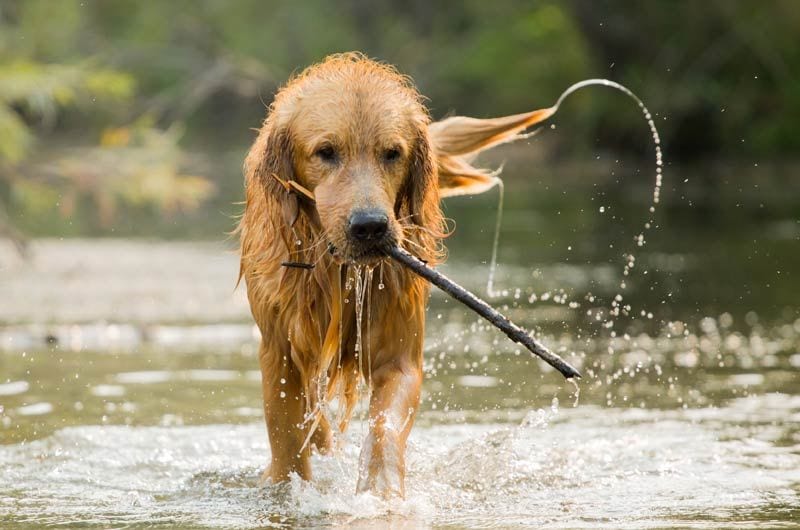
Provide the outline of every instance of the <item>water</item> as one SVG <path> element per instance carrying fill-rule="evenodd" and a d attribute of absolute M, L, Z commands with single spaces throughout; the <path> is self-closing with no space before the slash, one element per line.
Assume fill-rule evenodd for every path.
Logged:
<path fill-rule="evenodd" d="M 619 257 L 636 233 L 651 198 L 647 181 L 636 194 L 635 168 L 623 162 L 559 173 L 543 170 L 525 181 L 515 178 L 524 163 L 507 151 L 505 222 L 495 285 L 503 294 L 492 302 L 519 324 L 538 330 L 540 339 L 583 371 L 579 400 L 574 387 L 455 302 L 435 292 L 428 317 L 423 402 L 408 446 L 407 500 L 390 502 L 354 494 L 359 446 L 367 426 L 355 420 L 336 455 L 314 458 L 315 480 L 274 487 L 257 485 L 269 455 L 261 408 L 255 329 L 242 290 L 235 291 L 237 256 L 212 243 L 75 240 L 34 242 L 34 262 L 22 264 L 5 249 L 0 252 L 0 524 L 4 528 L 35 528 L 47 525 L 110 527 L 183 527 L 547 528 L 792 528 L 800 517 L 800 316 L 797 305 L 800 224 L 779 205 L 792 182 L 763 175 L 757 191 L 720 186 L 712 205 L 683 207 L 676 196 L 697 202 L 699 175 L 669 170 L 680 177 L 661 192 L 663 223 L 639 252 L 625 296 L 632 309 L 609 330 L 601 325 L 622 280 Z M 447 214 L 459 220 L 445 272 L 476 292 L 486 283 L 491 246 L 493 197 L 449 200 Z M 746 217 L 750 202 L 772 204 L 772 216 Z"/>
<path fill-rule="evenodd" d="M 212 527 L 300 527 L 337 526 L 349 523 L 380 527 L 387 518 L 405 527 L 545 527 L 642 528 L 679 524 L 712 527 L 721 524 L 746 527 L 771 519 L 788 521 L 798 516 L 797 485 L 800 456 L 784 443 L 798 434 L 797 428 L 775 428 L 774 421 L 800 413 L 800 400 L 769 395 L 737 399 L 721 409 L 681 411 L 602 410 L 592 406 L 569 410 L 531 412 L 522 420 L 507 424 L 440 423 L 414 429 L 408 451 L 408 499 L 386 503 L 367 495 L 354 496 L 360 425 L 354 425 L 346 444 L 335 457 L 314 457 L 314 483 L 260 488 L 257 484 L 267 449 L 261 424 L 166 427 L 85 426 L 61 429 L 51 436 L 27 444 L 7 446 L 0 455 L 7 490 L 2 497 L 4 524 L 91 523 L 102 525 L 192 525 Z"/>

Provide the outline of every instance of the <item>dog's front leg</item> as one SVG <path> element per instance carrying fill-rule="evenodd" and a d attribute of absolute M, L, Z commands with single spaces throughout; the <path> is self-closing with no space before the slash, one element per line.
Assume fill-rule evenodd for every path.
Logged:
<path fill-rule="evenodd" d="M 412 426 L 415 414 L 418 407 L 423 376 L 421 357 L 421 350 L 411 355 L 391 356 L 374 368 L 371 377 L 372 390 L 369 409 L 369 433 L 362 447 L 359 470 L 358 492 L 370 491 L 384 497 L 404 496 L 405 454 L 406 441 Z"/>
<path fill-rule="evenodd" d="M 275 483 L 287 480 L 290 473 L 294 472 L 307 481 L 311 479 L 310 452 L 308 447 L 301 450 L 305 436 L 303 421 L 305 406 L 300 374 L 289 353 L 264 340 L 261 345 L 260 354 L 260 362 L 265 415 L 271 451 L 271 464 L 264 477 Z"/>

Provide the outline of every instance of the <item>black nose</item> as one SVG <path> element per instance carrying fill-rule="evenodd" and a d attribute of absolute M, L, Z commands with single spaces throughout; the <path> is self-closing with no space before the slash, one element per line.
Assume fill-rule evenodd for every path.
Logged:
<path fill-rule="evenodd" d="M 381 239 L 388 231 L 388 216 L 379 210 L 360 210 L 351 214 L 348 224 L 348 231 L 349 235 L 352 239 L 360 241 L 375 240 Z"/>

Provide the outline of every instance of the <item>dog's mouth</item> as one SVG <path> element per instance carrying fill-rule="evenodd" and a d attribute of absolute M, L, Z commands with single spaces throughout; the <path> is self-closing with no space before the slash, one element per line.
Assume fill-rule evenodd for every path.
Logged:
<path fill-rule="evenodd" d="M 342 246 L 337 246 L 332 243 L 328 244 L 328 251 L 334 259 L 340 263 L 350 263 L 370 265 L 378 262 L 387 256 L 391 248 L 397 245 L 397 240 L 393 237 L 386 237 L 379 241 L 369 242 L 346 240 Z"/>

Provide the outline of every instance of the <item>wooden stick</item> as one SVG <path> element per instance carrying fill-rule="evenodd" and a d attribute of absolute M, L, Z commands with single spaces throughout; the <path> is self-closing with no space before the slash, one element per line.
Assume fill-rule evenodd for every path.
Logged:
<path fill-rule="evenodd" d="M 425 262 L 394 245 L 387 254 L 398 262 L 436 286 L 467 306 L 506 334 L 514 342 L 524 345 L 528 350 L 542 359 L 562 374 L 566 379 L 580 378 L 581 374 L 567 362 L 530 336 L 526 331 L 515 324 L 484 301 L 432 268 L 428 267 Z M 315 199 L 313 192 L 293 181 L 286 181 L 275 175 L 271 175 L 288 191 L 297 193 L 314 203 Z M 295 262 L 284 262 L 281 266 L 310 269 L 314 265 Z"/>
<path fill-rule="evenodd" d="M 312 269 L 316 266 L 309 263 L 290 261 L 281 262 L 281 266 L 289 268 Z"/>
<path fill-rule="evenodd" d="M 292 180 L 288 181 L 281 179 L 277 174 L 273 173 L 271 175 L 276 181 L 282 185 L 287 192 L 294 192 L 299 194 L 313 203 L 315 202 L 315 197 L 312 192 L 295 181 Z"/>
<path fill-rule="evenodd" d="M 451 280 L 437 271 L 429 267 L 419 259 L 400 248 L 395 246 L 388 250 L 389 256 L 401 264 L 438 287 L 457 300 L 461 302 L 499 329 L 513 341 L 523 345 L 532 353 L 538 356 L 562 374 L 567 379 L 580 378 L 581 374 L 567 362 L 534 339 L 526 331 L 515 324 L 484 301 Z"/>

